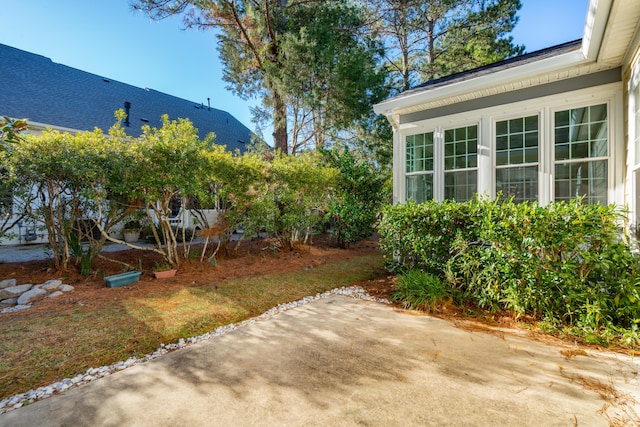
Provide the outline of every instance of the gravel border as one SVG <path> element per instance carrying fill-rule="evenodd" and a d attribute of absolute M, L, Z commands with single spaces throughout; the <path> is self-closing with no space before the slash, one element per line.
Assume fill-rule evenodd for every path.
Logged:
<path fill-rule="evenodd" d="M 300 300 L 279 305 L 257 316 L 241 322 L 218 327 L 214 331 L 186 339 L 179 339 L 177 343 L 171 344 L 161 344 L 155 352 L 141 357 L 134 357 L 111 365 L 98 368 L 89 368 L 85 373 L 76 375 L 72 378 L 66 378 L 58 382 L 6 398 L 0 401 L 0 415 L 37 401 L 45 399 L 57 393 L 62 393 L 72 387 L 83 385 L 129 367 L 155 359 L 165 354 L 205 340 L 221 336 L 236 329 L 250 325 L 260 321 L 269 319 L 281 313 L 333 295 L 338 295 L 387 304 L 391 303 L 387 300 L 370 296 L 365 290 L 356 286 L 338 288 L 311 296 L 305 297 Z"/>

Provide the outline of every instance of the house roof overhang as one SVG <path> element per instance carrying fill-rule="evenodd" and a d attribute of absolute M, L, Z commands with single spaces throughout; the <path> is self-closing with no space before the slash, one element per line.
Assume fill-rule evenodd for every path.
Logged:
<path fill-rule="evenodd" d="M 615 38 L 607 33 L 610 22 L 613 0 L 590 0 L 582 39 L 512 58 L 493 64 L 428 82 L 375 105 L 373 110 L 379 114 L 384 114 L 396 128 L 400 123 L 400 116 L 419 111 L 427 110 L 467 101 L 567 79 L 618 67 L 621 61 L 600 61 L 602 47 L 605 40 Z M 619 15 L 624 15 L 625 3 L 630 4 L 638 0 L 617 0 L 617 10 Z"/>

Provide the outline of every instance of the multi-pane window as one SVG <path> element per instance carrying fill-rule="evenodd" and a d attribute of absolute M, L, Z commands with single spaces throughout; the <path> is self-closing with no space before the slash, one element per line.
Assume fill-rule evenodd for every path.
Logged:
<path fill-rule="evenodd" d="M 583 197 L 585 203 L 607 203 L 608 173 L 608 117 L 606 104 L 592 106 L 555 112 L 555 201 L 568 200 L 578 196 Z"/>
<path fill-rule="evenodd" d="M 496 122 L 496 192 L 501 193 L 503 197 L 512 197 L 515 202 L 530 201 L 536 201 L 538 196 L 539 129 L 538 115 L 524 117 Z"/>
<path fill-rule="evenodd" d="M 477 191 L 478 129 L 478 125 L 473 125 L 444 131 L 444 194 L 446 199 L 453 199 L 459 201 L 471 200 Z"/>
<path fill-rule="evenodd" d="M 406 198 L 421 203 L 433 198 L 433 182 L 434 160 L 434 133 L 430 132 L 406 137 Z"/>

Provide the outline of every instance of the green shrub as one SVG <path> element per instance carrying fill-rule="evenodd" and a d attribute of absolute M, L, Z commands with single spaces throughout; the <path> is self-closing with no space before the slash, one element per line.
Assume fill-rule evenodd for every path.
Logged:
<path fill-rule="evenodd" d="M 375 232 L 375 224 L 385 199 L 387 178 L 371 164 L 365 161 L 357 159 L 346 147 L 343 151 L 335 150 L 323 152 L 325 160 L 331 167 L 336 168 L 339 172 L 337 183 L 333 196 L 329 199 L 327 215 L 330 228 L 340 246 L 344 247 L 369 237 Z"/>
<path fill-rule="evenodd" d="M 438 277 L 420 270 L 411 270 L 397 278 L 397 291 L 392 295 L 392 299 L 398 301 L 402 301 L 403 307 L 409 309 L 423 310 L 428 312 L 437 311 L 440 306 L 450 300 L 450 291 L 443 282 Z"/>
<path fill-rule="evenodd" d="M 452 202 L 398 205 L 386 209 L 381 226 L 381 246 L 391 268 L 399 271 L 418 268 L 441 277 L 459 302 L 489 310 L 509 310 L 519 314 L 533 315 L 552 324 L 581 327 L 584 331 L 591 330 L 595 334 L 607 328 L 618 328 L 633 341 L 640 321 L 640 267 L 620 227 L 622 215 L 614 206 L 588 205 L 578 200 L 556 203 L 543 207 L 528 203 L 516 204 L 511 201 L 479 199 L 474 201 L 459 203 Z"/>
<path fill-rule="evenodd" d="M 322 221 L 321 212 L 325 211 L 329 191 L 334 185 L 338 172 L 334 169 L 323 164 L 317 155 L 309 153 L 294 156 L 278 155 L 271 161 L 268 198 L 275 208 L 272 222 L 265 229 L 273 233 L 284 248 L 293 249 L 294 244 L 304 239 L 311 230 Z"/>
<path fill-rule="evenodd" d="M 378 228 L 382 238 L 379 245 L 385 254 L 388 268 L 392 271 L 405 271 L 416 268 L 439 275 L 444 275 L 445 265 L 450 256 L 449 251 L 458 234 L 468 241 L 474 241 L 478 239 L 473 233 L 470 208 L 472 206 L 449 201 L 440 202 L 430 201 L 423 204 L 410 203 L 387 206 L 383 211 L 383 217 Z"/>

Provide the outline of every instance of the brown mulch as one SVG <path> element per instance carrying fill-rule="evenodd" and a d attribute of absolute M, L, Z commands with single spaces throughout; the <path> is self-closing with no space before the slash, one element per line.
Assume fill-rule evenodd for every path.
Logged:
<path fill-rule="evenodd" d="M 170 279 L 156 279 L 153 274 L 153 268 L 162 261 L 159 255 L 149 251 L 133 250 L 103 253 L 109 259 L 130 264 L 143 272 L 139 282 L 126 286 L 112 289 L 105 286 L 104 276 L 122 273 L 124 265 L 98 258 L 94 263 L 92 275 L 86 276 L 80 275 L 78 266 L 73 265 L 66 271 L 56 271 L 49 260 L 25 262 L 0 262 L 0 279 L 16 278 L 18 284 L 30 283 L 34 284 L 43 283 L 51 279 L 60 279 L 65 283 L 74 286 L 75 290 L 62 299 L 46 299 L 38 302 L 29 310 L 29 314 L 54 310 L 58 307 L 76 304 L 99 306 L 115 298 L 136 298 L 178 290 L 187 285 L 195 286 L 223 280 L 291 272 L 363 255 L 379 253 L 376 239 L 365 240 L 346 249 L 336 248 L 328 236 L 314 236 L 313 245 L 301 245 L 291 251 L 275 250 L 272 240 L 266 239 L 244 240 L 236 250 L 231 250 L 226 254 L 218 254 L 216 266 L 201 261 L 199 255 L 190 261 L 182 262 L 175 277 Z M 370 285 L 370 292 L 384 294 L 384 290 L 376 291 L 375 286 Z M 194 245 L 195 253 L 199 254 L 200 247 Z M 384 288 L 383 282 L 377 285 Z"/>

